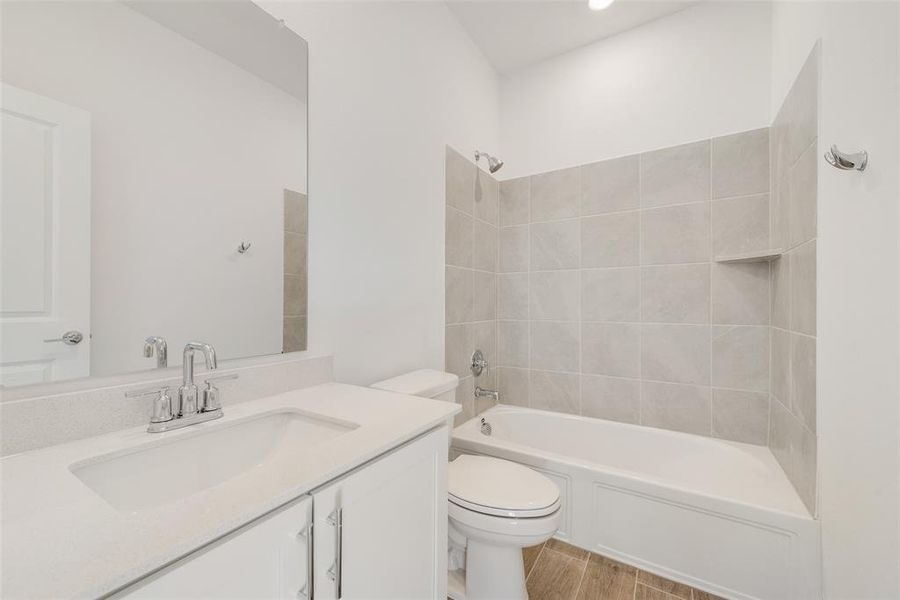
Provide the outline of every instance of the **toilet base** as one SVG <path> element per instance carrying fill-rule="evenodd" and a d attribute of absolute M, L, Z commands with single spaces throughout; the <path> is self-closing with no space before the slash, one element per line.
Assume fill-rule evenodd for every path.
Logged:
<path fill-rule="evenodd" d="M 457 570 L 448 572 L 448 596 L 453 600 L 528 600 L 525 583 L 523 557 L 521 547 L 496 546 L 470 539 L 466 549 L 466 571 Z"/>

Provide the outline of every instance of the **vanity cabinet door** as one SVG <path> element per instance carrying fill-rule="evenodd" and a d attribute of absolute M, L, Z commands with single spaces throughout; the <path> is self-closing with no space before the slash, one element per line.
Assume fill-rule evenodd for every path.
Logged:
<path fill-rule="evenodd" d="M 174 600 L 179 599 L 303 599 L 307 593 L 308 557 L 308 540 L 312 515 L 312 497 L 304 496 L 299 500 L 278 511 L 248 525 L 203 549 L 196 552 L 156 575 L 147 578 L 122 594 L 130 599 Z"/>
<path fill-rule="evenodd" d="M 315 600 L 358 599 L 370 600 L 375 598 L 406 599 L 446 598 L 447 509 L 446 505 L 447 429 L 443 427 L 407 444 L 314 493 L 315 511 Z"/>

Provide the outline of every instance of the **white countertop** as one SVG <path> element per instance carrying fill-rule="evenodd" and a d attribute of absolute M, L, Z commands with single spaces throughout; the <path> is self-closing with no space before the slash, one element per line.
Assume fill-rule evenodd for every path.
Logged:
<path fill-rule="evenodd" d="M 147 434 L 144 426 L 12 456 L 0 460 L 2 475 L 2 594 L 4 598 L 43 598 L 96 597 L 108 594 L 375 457 L 443 423 L 460 410 L 459 405 L 342 384 L 328 383 L 226 407 L 224 418 L 163 434 Z M 305 410 L 330 418 L 356 423 L 360 426 L 301 455 L 281 456 L 216 486 L 168 504 L 136 512 L 122 512 L 110 506 L 70 472 L 71 464 L 150 442 L 184 436 L 277 409 Z"/>

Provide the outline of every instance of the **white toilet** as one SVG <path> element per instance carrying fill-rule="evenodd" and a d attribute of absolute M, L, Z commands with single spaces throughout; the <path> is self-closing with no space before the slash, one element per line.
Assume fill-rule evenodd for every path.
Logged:
<path fill-rule="evenodd" d="M 522 465 L 492 457 L 463 455 L 450 463 L 448 470 L 448 493 L 450 573 L 447 595 L 453 600 L 527 600 L 522 553 L 522 548 L 539 544 L 550 538 L 557 530 L 560 518 L 560 497 L 558 488 L 550 479 Z M 452 401 L 458 381 L 455 375 L 429 370 L 421 370 L 374 384 L 375 388 L 407 394 Z M 465 570 L 455 569 L 464 564 Z"/>

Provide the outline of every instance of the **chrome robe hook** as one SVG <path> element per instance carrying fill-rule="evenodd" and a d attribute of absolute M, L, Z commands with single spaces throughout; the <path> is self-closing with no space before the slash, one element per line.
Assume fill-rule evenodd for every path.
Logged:
<path fill-rule="evenodd" d="M 853 170 L 864 171 L 867 165 L 868 159 L 868 154 L 864 150 L 859 152 L 848 154 L 841 152 L 836 145 L 832 145 L 830 149 L 824 156 L 827 162 L 836 168 L 843 170 Z"/>

